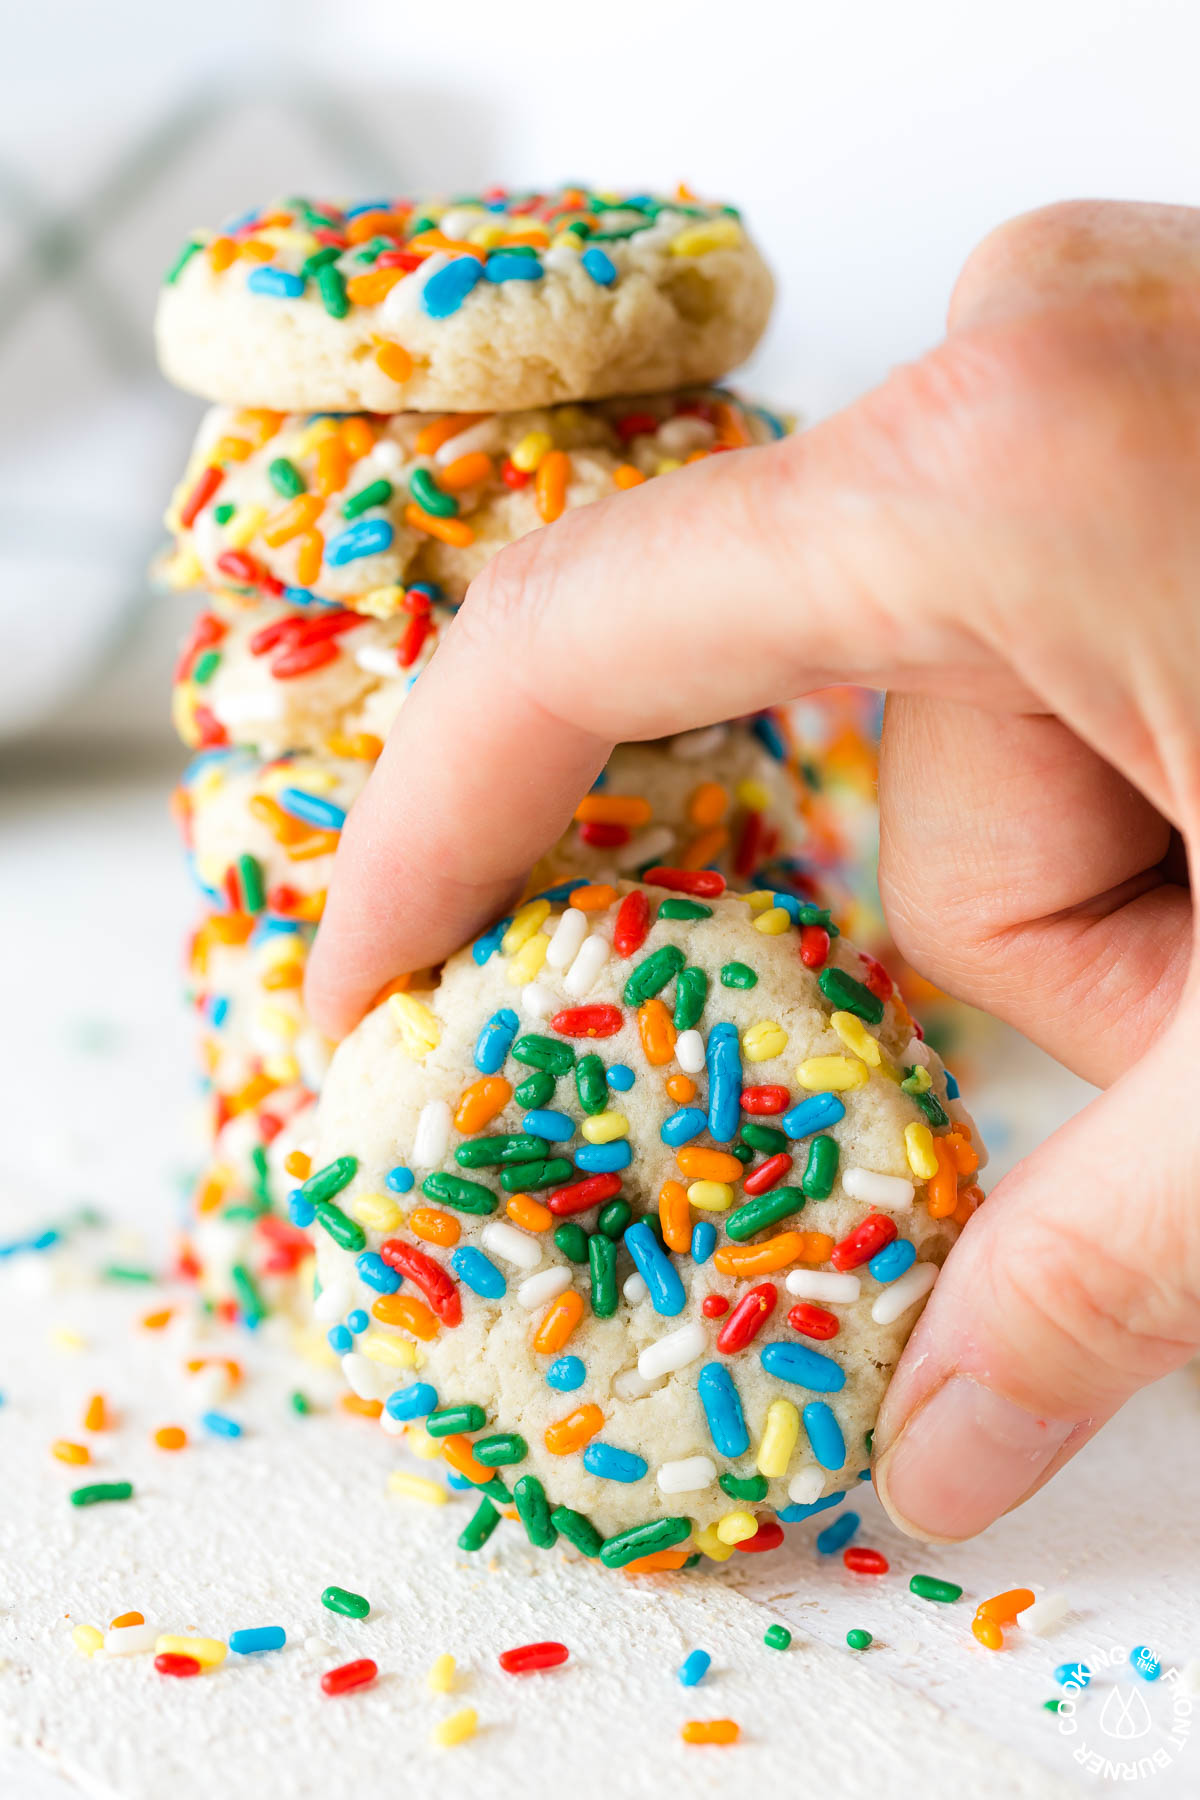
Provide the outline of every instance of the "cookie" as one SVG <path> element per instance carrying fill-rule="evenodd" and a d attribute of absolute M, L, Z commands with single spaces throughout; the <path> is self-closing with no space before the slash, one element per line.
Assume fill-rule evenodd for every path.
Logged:
<path fill-rule="evenodd" d="M 253 212 L 220 230 L 194 233 L 168 272 L 159 300 L 156 329 L 160 365 L 170 381 L 211 400 L 285 411 L 506 411 L 625 393 L 645 393 L 717 379 L 746 358 L 766 325 L 774 290 L 770 274 L 733 208 L 687 200 L 566 190 L 513 196 L 500 190 L 457 199 L 376 199 L 345 206 L 297 198 Z"/>
<path fill-rule="evenodd" d="M 399 413 L 389 418 L 329 418 L 221 406 L 208 412 L 166 518 L 175 547 L 163 570 L 170 585 L 333 602 L 377 615 L 427 612 L 430 600 L 461 601 L 469 583 L 499 549 L 565 512 L 714 452 L 765 443 L 785 433 L 787 421 L 721 392 L 704 390 L 494 415 Z"/>
<path fill-rule="evenodd" d="M 713 872 L 658 869 L 642 884 L 576 884 L 528 903 L 448 962 L 435 990 L 389 997 L 338 1047 L 320 1096 L 311 1172 L 290 1201 L 293 1221 L 314 1233 L 320 1290 L 315 1306 L 354 1393 L 483 1492 L 461 1547 L 479 1549 L 511 1497 L 531 1542 L 547 1548 L 561 1537 L 613 1567 L 656 1553 L 770 1548 L 780 1528 L 858 1480 L 886 1382 L 959 1228 L 978 1203 L 978 1151 L 953 1080 L 920 1038 L 885 972 L 844 940 L 822 909 L 768 893 L 731 897 Z"/>

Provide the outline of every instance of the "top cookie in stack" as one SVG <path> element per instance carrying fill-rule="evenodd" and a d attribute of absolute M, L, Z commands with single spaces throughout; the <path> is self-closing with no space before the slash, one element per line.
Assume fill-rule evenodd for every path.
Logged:
<path fill-rule="evenodd" d="M 749 355 L 767 322 L 773 291 L 770 274 L 732 207 L 645 195 L 621 195 L 570 187 L 542 193 L 488 192 L 455 198 L 370 200 L 347 206 L 296 198 L 250 213 L 219 232 L 193 234 L 167 276 L 156 327 L 162 370 L 178 385 L 213 401 L 283 411 L 508 411 L 713 382 Z"/>

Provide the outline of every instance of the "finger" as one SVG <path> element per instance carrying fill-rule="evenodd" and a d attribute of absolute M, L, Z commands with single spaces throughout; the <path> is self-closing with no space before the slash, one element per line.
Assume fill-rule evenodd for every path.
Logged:
<path fill-rule="evenodd" d="M 880 888 L 896 945 L 915 968 L 949 992 L 1009 1021 L 1086 1079 L 1106 1086 L 1141 1056 L 1177 1005 L 1188 972 L 1192 933 L 1191 895 L 1163 866 L 1173 843 L 1170 825 L 1128 781 L 1055 718 L 991 713 L 952 702 L 897 696 L 886 709 L 880 772 L 881 817 Z"/>
<path fill-rule="evenodd" d="M 1200 1168 L 1200 1134 L 1186 1084 L 1186 1045 L 1196 1022 L 1181 1015 L 1143 1062 L 1001 1182 L 954 1247 L 885 1398 L 875 1436 L 875 1482 L 895 1523 L 916 1537 L 950 1542 L 972 1536 L 1029 1496 L 1142 1386 L 1182 1365 L 1200 1344 L 1200 1224 L 1192 1201 Z"/>

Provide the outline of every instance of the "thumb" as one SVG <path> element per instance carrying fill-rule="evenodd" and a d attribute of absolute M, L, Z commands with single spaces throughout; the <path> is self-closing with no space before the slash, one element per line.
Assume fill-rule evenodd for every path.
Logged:
<path fill-rule="evenodd" d="M 911 1339 L 884 1402 L 874 1439 L 876 1487 L 893 1521 L 914 1537 L 954 1542 L 974 1535 L 1033 1493 L 1141 1387 L 1180 1366 L 1200 1347 L 1200 1127 L 1186 1090 L 1188 1023 L 1182 1012 L 1140 1063 L 1001 1182 L 959 1240 Z"/>

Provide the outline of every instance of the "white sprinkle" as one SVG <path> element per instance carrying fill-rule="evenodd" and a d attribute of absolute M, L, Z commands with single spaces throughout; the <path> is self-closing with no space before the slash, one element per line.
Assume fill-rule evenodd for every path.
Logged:
<path fill-rule="evenodd" d="M 465 206 L 451 208 L 443 214 L 438 223 L 438 230 L 444 238 L 457 242 L 467 239 L 472 231 L 482 224 L 489 222 L 487 213 L 484 208 Z"/>
<path fill-rule="evenodd" d="M 1181 1672 L 1180 1683 L 1183 1692 L 1193 1696 L 1200 1695 L 1200 1658 L 1191 1658 L 1184 1666 Z"/>
<path fill-rule="evenodd" d="M 520 1003 L 522 1011 L 534 1018 L 541 1020 L 548 1018 L 554 1011 L 558 1010 L 558 1003 L 555 997 L 545 985 L 532 980 L 520 989 Z"/>
<path fill-rule="evenodd" d="M 153 1651 L 159 1633 L 157 1627 L 151 1624 L 144 1623 L 120 1627 L 110 1627 L 104 1634 L 103 1648 L 108 1655 L 119 1656 L 141 1654 Z"/>
<path fill-rule="evenodd" d="M 214 704 L 212 708 L 220 723 L 237 727 L 248 722 L 255 723 L 263 719 L 277 719 L 283 717 L 284 701 L 282 693 L 274 690 L 262 693 L 249 688 L 244 694 L 220 695 L 219 704 Z M 395 654 L 393 650 L 391 673 L 395 674 Z"/>
<path fill-rule="evenodd" d="M 636 1270 L 627 1277 L 622 1289 L 624 1297 L 630 1304 L 635 1304 L 645 1298 L 648 1293 L 648 1287 L 643 1277 Z"/>
<path fill-rule="evenodd" d="M 354 653 L 354 661 L 357 667 L 366 673 L 389 679 L 395 677 L 397 672 L 396 651 L 394 646 L 386 646 L 374 643 L 364 643 Z"/>
<path fill-rule="evenodd" d="M 938 1266 L 932 1263 L 916 1263 L 907 1272 L 885 1288 L 876 1298 L 872 1306 L 871 1315 L 874 1323 L 886 1325 L 895 1322 L 901 1315 L 925 1296 L 932 1289 L 940 1272 Z"/>
<path fill-rule="evenodd" d="M 680 1069 L 689 1074 L 699 1073 L 705 1066 L 705 1042 L 699 1031 L 694 1028 L 689 1028 L 678 1035 L 675 1046 L 675 1057 Z"/>
<path fill-rule="evenodd" d="M 912 1208 L 915 1192 L 914 1183 L 903 1178 L 890 1176 L 858 1167 L 849 1167 L 842 1171 L 842 1186 L 848 1196 L 871 1206 L 876 1206 L 895 1211 Z"/>
<path fill-rule="evenodd" d="M 321 1088 L 331 1060 L 331 1051 L 329 1043 L 315 1028 L 309 1028 L 298 1034 L 293 1047 L 303 1083 L 310 1091 L 317 1092 Z"/>
<path fill-rule="evenodd" d="M 395 1386 L 395 1371 L 372 1363 L 367 1357 L 352 1350 L 341 1357 L 341 1367 L 349 1386 L 359 1398 L 369 1400 L 384 1400 Z"/>
<path fill-rule="evenodd" d="M 905 1064 L 910 1065 L 916 1064 L 928 1068 L 930 1061 L 930 1052 L 928 1046 L 920 1039 L 914 1036 L 910 1039 L 902 1059 Z"/>
<path fill-rule="evenodd" d="M 553 934 L 545 959 L 548 967 L 563 970 L 569 968 L 588 934 L 588 920 L 586 914 L 578 908 L 568 906 L 561 916 Z"/>
<path fill-rule="evenodd" d="M 315 1636 L 305 1637 L 303 1648 L 308 1655 L 315 1657 L 326 1657 L 334 1654 L 334 1649 L 327 1641 Z"/>
<path fill-rule="evenodd" d="M 624 1401 L 642 1398 L 654 1390 L 658 1383 L 647 1381 L 636 1367 L 620 1371 L 612 1380 L 612 1391 L 615 1397 Z"/>
<path fill-rule="evenodd" d="M 786 1279 L 786 1285 L 790 1293 L 801 1299 L 820 1300 L 848 1304 L 858 1300 L 861 1290 L 861 1280 L 857 1275 L 801 1269 L 791 1271 Z"/>
<path fill-rule="evenodd" d="M 379 1416 L 378 1423 L 385 1434 L 394 1437 L 402 1437 L 408 1428 L 408 1424 L 405 1420 L 394 1418 L 385 1407 Z"/>
<path fill-rule="evenodd" d="M 658 1488 L 666 1495 L 700 1490 L 712 1484 L 717 1474 L 715 1463 L 707 1455 L 699 1454 L 694 1456 L 665 1463 L 660 1466 L 657 1472 Z"/>
<path fill-rule="evenodd" d="M 357 1291 L 356 1286 L 348 1265 L 339 1265 L 323 1280 L 321 1290 L 314 1301 L 313 1310 L 318 1321 L 325 1324 L 338 1323 L 354 1303 Z"/>
<path fill-rule="evenodd" d="M 553 272 L 568 273 L 581 266 L 581 253 L 567 245 L 555 245 L 541 252 L 541 260 L 544 268 Z"/>
<path fill-rule="evenodd" d="M 651 1380 L 683 1367 L 704 1353 L 709 1339 L 702 1325 L 693 1321 L 647 1346 L 638 1357 L 638 1371 L 644 1379 Z"/>
<path fill-rule="evenodd" d="M 634 869 L 645 863 L 655 862 L 672 851 L 675 845 L 675 834 L 667 827 L 652 827 L 633 837 L 629 843 L 614 851 L 614 861 L 620 870 Z"/>
<path fill-rule="evenodd" d="M 573 998 L 580 998 L 588 992 L 608 960 L 611 946 L 599 933 L 591 933 L 585 939 L 563 981 L 564 991 Z"/>
<path fill-rule="evenodd" d="M 813 1466 L 800 1471 L 791 1479 L 788 1489 L 789 1499 L 795 1504 L 810 1505 L 820 1498 L 824 1489 L 825 1479 L 823 1471 Z"/>
<path fill-rule="evenodd" d="M 419 1116 L 409 1160 L 415 1167 L 434 1168 L 444 1160 L 448 1152 L 450 1139 L 451 1113 L 449 1103 L 443 1099 L 426 1102 Z"/>
<path fill-rule="evenodd" d="M 695 415 L 682 415 L 665 421 L 659 428 L 657 434 L 658 447 L 667 455 L 683 457 L 696 449 L 709 446 L 715 435 L 715 428 L 712 423 Z"/>
<path fill-rule="evenodd" d="M 380 306 L 380 320 L 386 328 L 400 328 L 406 321 L 420 314 L 423 289 L 429 280 L 452 260 L 445 251 L 439 250 L 427 257 L 420 266 L 391 289 Z"/>
<path fill-rule="evenodd" d="M 552 1300 L 572 1286 L 571 1269 L 562 1265 L 557 1265 L 529 1277 L 518 1287 L 516 1296 L 520 1305 L 529 1311 Z"/>
<path fill-rule="evenodd" d="M 534 1270 L 542 1260 L 542 1249 L 535 1238 L 506 1223 L 491 1220 L 482 1230 L 481 1240 L 484 1247 L 505 1261 L 525 1270 Z"/>
<path fill-rule="evenodd" d="M 1062 1622 L 1070 1610 L 1070 1603 L 1065 1593 L 1053 1592 L 1035 1599 L 1033 1604 L 1016 1615 L 1016 1623 L 1024 1630 L 1036 1636 L 1050 1635 Z"/>
<path fill-rule="evenodd" d="M 494 416 L 488 418 L 445 441 L 434 454 L 434 461 L 440 467 L 445 467 L 464 455 L 478 451 L 489 452 L 499 446 L 502 422 Z"/>
<path fill-rule="evenodd" d="M 675 736 L 670 742 L 670 754 L 680 760 L 697 761 L 710 757 L 722 744 L 727 734 L 727 726 L 719 723 L 709 727 L 701 728 Z"/>

